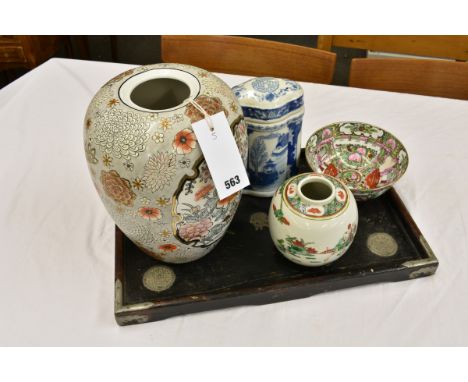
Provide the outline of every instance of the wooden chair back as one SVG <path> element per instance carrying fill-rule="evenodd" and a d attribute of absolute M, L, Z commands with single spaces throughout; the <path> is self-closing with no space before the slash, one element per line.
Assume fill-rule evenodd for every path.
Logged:
<path fill-rule="evenodd" d="M 294 80 L 328 84 L 332 82 L 336 60 L 336 54 L 312 48 L 289 44 L 257 39 L 233 36 L 162 36 L 161 46 L 163 62 L 170 62 L 188 64 L 200 67 L 210 71 L 253 76 L 271 76 L 285 78 Z"/>
<path fill-rule="evenodd" d="M 318 37 L 317 48 L 330 51 L 333 46 L 368 50 L 391 53 L 396 53 L 428 57 L 445 58 L 462 61 L 468 61 L 468 36 L 431 36 L 429 35 L 409 36 L 398 35 L 400 36 L 358 35 L 321 35 Z"/>
<path fill-rule="evenodd" d="M 352 59 L 349 82 L 349 86 L 363 88 L 416 94 L 468 100 L 468 63 L 442 60 L 418 59 L 363 58 L 363 59 Z"/>

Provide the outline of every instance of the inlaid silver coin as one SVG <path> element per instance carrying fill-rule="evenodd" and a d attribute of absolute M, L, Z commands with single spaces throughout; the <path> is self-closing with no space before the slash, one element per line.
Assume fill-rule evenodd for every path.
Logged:
<path fill-rule="evenodd" d="M 176 278 L 175 274 L 171 268 L 167 266 L 153 266 L 144 273 L 142 281 L 144 286 L 149 290 L 156 292 L 161 292 L 170 288 L 174 283 Z"/>
<path fill-rule="evenodd" d="M 385 257 L 390 257 L 395 255 L 398 249 L 398 245 L 393 237 L 387 233 L 383 233 L 379 232 L 380 233 L 374 233 L 369 236 L 367 242 L 367 246 L 369 250 L 373 253 L 378 256 Z"/>

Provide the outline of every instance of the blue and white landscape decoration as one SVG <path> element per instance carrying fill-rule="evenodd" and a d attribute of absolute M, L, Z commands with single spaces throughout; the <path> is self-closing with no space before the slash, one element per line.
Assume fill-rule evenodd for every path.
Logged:
<path fill-rule="evenodd" d="M 273 195 L 276 190 L 283 181 L 297 173 L 297 165 L 300 152 L 302 119 L 304 114 L 303 99 L 303 91 L 300 85 L 294 81 L 269 77 L 262 77 L 252 79 L 233 88 L 234 93 L 238 99 L 242 107 L 248 131 L 249 145 L 248 163 L 247 168 L 251 185 L 244 192 L 252 195 L 268 197 Z"/>

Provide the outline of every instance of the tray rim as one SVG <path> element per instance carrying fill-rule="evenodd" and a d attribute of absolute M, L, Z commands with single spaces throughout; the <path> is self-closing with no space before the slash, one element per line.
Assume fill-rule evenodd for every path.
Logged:
<path fill-rule="evenodd" d="M 182 305 L 233 299 L 239 296 L 239 290 L 248 296 L 259 295 L 263 293 L 280 294 L 286 289 L 306 287 L 312 277 L 304 276 L 294 280 L 285 280 L 263 287 L 251 287 L 239 288 L 217 292 L 199 293 L 182 296 L 176 299 L 157 301 L 153 301 L 131 304 L 123 304 L 123 284 L 124 280 L 123 263 L 123 244 L 125 236 L 116 225 L 115 228 L 115 295 L 114 314 L 118 325 L 148 322 L 147 317 L 151 309 L 176 307 Z M 408 278 L 412 279 L 431 275 L 435 273 L 439 263 L 437 258 L 395 189 L 391 187 L 387 192 L 411 232 L 414 243 L 425 257 L 420 259 L 405 261 L 397 268 L 368 272 L 376 276 L 388 273 L 393 273 L 397 270 L 409 270 Z M 361 277 L 367 273 L 351 275 L 350 280 Z M 313 280 L 320 280 L 321 276 L 313 276 Z M 335 273 L 331 276 L 339 277 L 340 273 Z M 329 280 L 331 275 L 327 275 Z"/>

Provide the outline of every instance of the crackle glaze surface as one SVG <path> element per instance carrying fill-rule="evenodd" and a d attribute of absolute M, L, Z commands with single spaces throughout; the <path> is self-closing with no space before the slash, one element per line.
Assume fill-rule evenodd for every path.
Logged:
<path fill-rule="evenodd" d="M 338 178 L 350 188 L 357 200 L 365 200 L 378 197 L 390 188 L 406 171 L 408 164 L 408 155 L 402 143 L 390 133 L 373 125 L 359 122 L 339 122 L 327 126 L 315 132 L 309 139 L 306 146 L 306 160 L 313 171 L 330 175 Z"/>
<path fill-rule="evenodd" d="M 220 201 L 213 181 L 190 124 L 203 118 L 203 114 L 187 101 L 179 107 L 157 111 L 142 111 L 123 102 L 119 88 L 128 80 L 143 73 L 157 74 L 159 70 L 172 70 L 175 79 L 179 71 L 194 78 L 197 85 L 194 100 L 210 115 L 223 111 L 227 117 L 245 164 L 248 150 L 247 133 L 244 123 L 241 108 L 231 90 L 223 81 L 205 70 L 191 66 L 175 64 L 157 64 L 132 69 L 117 76 L 105 84 L 94 97 L 87 110 L 84 126 L 84 143 L 87 161 L 94 185 L 110 215 L 125 235 L 149 255 L 166 262 L 181 263 L 195 260 L 207 254 L 221 239 L 234 215 L 241 197 L 240 192 Z"/>
<path fill-rule="evenodd" d="M 277 249 L 288 259 L 301 265 L 310 266 L 320 266 L 333 262 L 342 256 L 349 248 L 357 231 L 358 217 L 357 205 L 352 193 L 342 182 L 330 176 L 316 173 L 307 173 L 298 175 L 285 181 L 275 193 L 270 206 L 269 217 L 270 234 Z M 300 190 L 301 186 L 311 181 L 323 182 L 329 186 L 331 193 L 325 200 L 317 201 L 305 197 Z"/>

